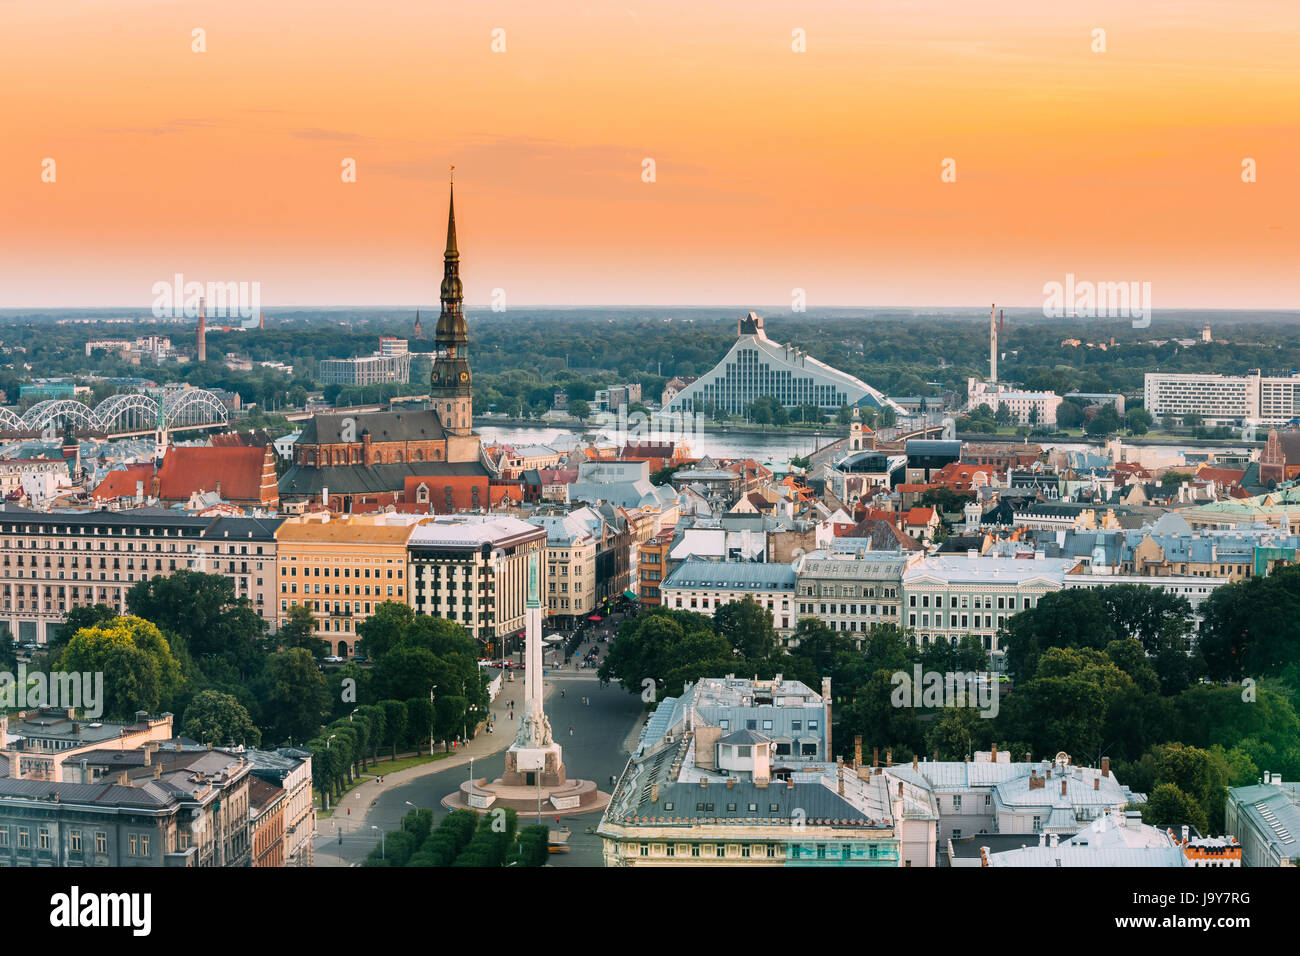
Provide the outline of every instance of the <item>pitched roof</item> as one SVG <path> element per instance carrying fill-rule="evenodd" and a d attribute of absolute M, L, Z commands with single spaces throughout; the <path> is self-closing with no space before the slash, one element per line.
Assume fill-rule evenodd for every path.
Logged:
<path fill-rule="evenodd" d="M 935 510 L 931 507 L 912 507 L 907 513 L 905 517 L 905 524 L 914 526 L 927 524 L 935 518 Z"/>
<path fill-rule="evenodd" d="M 216 490 L 219 486 L 222 497 L 229 501 L 264 502 L 263 483 L 266 449 L 256 447 L 239 447 L 223 448 L 174 446 L 167 451 L 158 472 L 160 498 L 164 500 L 187 500 L 194 492 Z M 270 487 L 270 499 L 276 498 L 273 480 Z"/>
<path fill-rule="evenodd" d="M 346 415 L 315 415 L 304 427 L 298 445 L 327 444 L 346 444 L 341 432 L 347 420 L 355 422 L 355 437 L 352 441 L 358 441 L 367 430 L 373 442 L 420 441 L 446 438 L 446 433 L 435 412 L 428 410 Z"/>
<path fill-rule="evenodd" d="M 148 495 L 154 466 L 147 464 L 134 464 L 122 469 L 110 471 L 93 491 L 92 497 L 109 500 L 126 497 L 134 497 L 137 491 L 136 482 L 143 482 L 143 494 Z"/>
<path fill-rule="evenodd" d="M 487 477 L 487 471 L 480 462 L 424 462 L 393 464 L 375 464 L 368 468 L 362 465 L 340 465 L 317 467 L 298 464 L 291 467 L 279 481 L 280 494 L 284 496 L 318 496 L 326 487 L 333 494 L 349 494 L 391 492 L 403 490 L 407 476 L 474 476 Z"/>
<path fill-rule="evenodd" d="M 872 550 L 904 550 L 913 551 L 922 549 L 922 545 L 909 535 L 899 530 L 890 522 L 877 519 L 867 518 L 857 524 L 843 537 L 868 539 Z"/>

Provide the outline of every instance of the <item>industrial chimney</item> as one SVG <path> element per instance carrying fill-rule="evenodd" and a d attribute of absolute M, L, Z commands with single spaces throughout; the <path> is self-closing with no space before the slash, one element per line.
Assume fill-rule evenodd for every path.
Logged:
<path fill-rule="evenodd" d="M 200 312 L 197 333 L 197 360 L 200 364 L 206 361 L 205 313 L 205 300 L 202 296 L 200 299 Z"/>

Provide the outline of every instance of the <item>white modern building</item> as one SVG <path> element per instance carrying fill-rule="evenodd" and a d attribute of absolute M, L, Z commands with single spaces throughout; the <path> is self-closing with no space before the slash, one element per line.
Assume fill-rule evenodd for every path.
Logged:
<path fill-rule="evenodd" d="M 1144 406 L 1158 421 L 1169 415 L 1178 420 L 1189 414 L 1198 414 L 1205 425 L 1283 424 L 1300 415 L 1300 375 L 1282 376 L 1264 376 L 1257 368 L 1244 375 L 1146 373 L 1144 383 Z"/>
<path fill-rule="evenodd" d="M 324 359 L 319 362 L 318 377 L 322 384 L 337 384 L 357 386 L 391 383 L 408 383 L 410 375 L 410 353 L 406 354 L 380 355 L 342 359 Z"/>
<path fill-rule="evenodd" d="M 741 415 L 752 402 L 763 396 L 771 396 L 787 408 L 812 403 L 831 413 L 844 406 L 892 407 L 898 415 L 906 414 L 904 409 L 867 384 L 813 358 L 801 350 L 772 341 L 765 335 L 762 317 L 751 312 L 738 320 L 738 340 L 718 365 L 673 396 L 663 410 L 673 412 L 692 411 L 710 405 L 730 414 Z"/>

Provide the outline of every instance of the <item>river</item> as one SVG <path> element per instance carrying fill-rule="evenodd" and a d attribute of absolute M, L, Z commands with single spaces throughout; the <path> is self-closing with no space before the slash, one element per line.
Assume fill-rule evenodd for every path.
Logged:
<path fill-rule="evenodd" d="M 686 442 L 693 457 L 707 456 L 726 458 L 740 458 L 751 457 L 779 472 L 788 471 L 791 457 L 802 457 L 840 437 L 833 428 L 824 434 L 804 434 L 702 431 Z M 578 429 L 549 425 L 527 426 L 515 425 L 475 425 L 484 442 L 499 442 L 516 445 L 527 444 L 547 444 L 563 437 L 575 439 L 581 435 Z M 1196 456 L 1237 453 L 1250 448 L 1223 446 L 1189 446 L 1185 449 L 1154 444 L 1147 446 L 1139 440 L 1125 439 L 1125 445 L 1132 447 L 1167 448 L 1171 451 L 1184 450 Z M 1040 444 L 1044 450 L 1103 452 L 1103 446 L 1076 442 L 1049 442 Z M 596 432 L 603 440 L 614 442 L 615 437 L 610 429 Z M 1007 441 L 989 436 L 988 441 Z"/>

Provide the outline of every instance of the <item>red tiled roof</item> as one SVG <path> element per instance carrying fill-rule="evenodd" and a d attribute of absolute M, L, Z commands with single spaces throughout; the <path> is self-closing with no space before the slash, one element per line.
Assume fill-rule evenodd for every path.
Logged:
<path fill-rule="evenodd" d="M 159 488 L 158 497 L 165 501 L 186 501 L 194 492 L 219 490 L 223 499 L 233 502 L 260 502 L 279 499 L 272 478 L 267 498 L 264 478 L 267 449 L 255 447 L 177 447 L 168 450 L 158 471 Z"/>
<path fill-rule="evenodd" d="M 517 501 L 522 500 L 522 482 L 493 482 L 486 476 L 462 475 L 435 475 L 431 476 L 407 476 L 404 480 L 403 499 L 406 504 L 417 506 L 417 510 L 426 511 L 430 509 L 437 514 L 462 512 L 493 506 L 508 498 Z M 424 503 L 419 501 L 419 489 L 422 484 L 426 487 L 428 500 Z M 448 504 L 447 490 L 450 486 L 452 498 Z"/>
<path fill-rule="evenodd" d="M 924 525 L 929 523 L 933 518 L 935 513 L 933 507 L 913 507 L 906 513 L 905 524 L 911 526 Z"/>
<path fill-rule="evenodd" d="M 1206 481 L 1213 481 L 1221 485 L 1236 485 L 1241 481 L 1245 474 L 1244 470 L 1210 467 L 1206 466 L 1200 469 L 1196 474 L 1196 479 Z"/>
<path fill-rule="evenodd" d="M 578 469 L 538 469 L 539 482 L 544 485 L 559 484 L 571 484 L 577 480 L 578 474 Z"/>
<path fill-rule="evenodd" d="M 144 495 L 150 494 L 150 483 L 153 473 L 153 466 L 148 464 L 129 465 L 124 469 L 110 471 L 92 493 L 92 497 L 104 500 L 113 500 L 125 497 L 134 497 L 137 491 L 136 486 L 137 481 L 142 481 Z"/>

